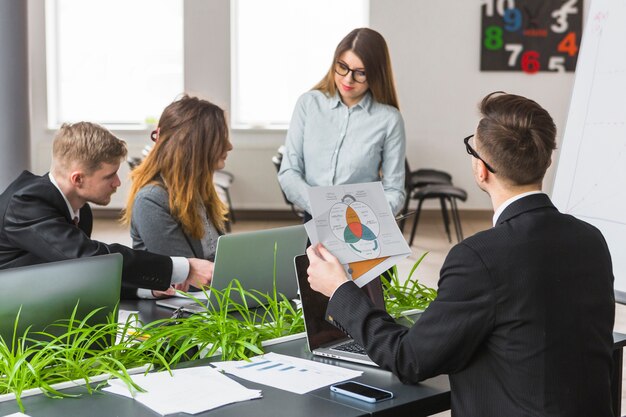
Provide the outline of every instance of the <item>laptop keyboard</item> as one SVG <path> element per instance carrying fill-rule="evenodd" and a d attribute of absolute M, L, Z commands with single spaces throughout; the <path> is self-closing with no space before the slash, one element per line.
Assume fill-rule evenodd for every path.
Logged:
<path fill-rule="evenodd" d="M 342 351 L 351 353 L 360 354 L 366 355 L 367 354 L 364 347 L 363 347 L 355 341 L 351 341 L 344 344 L 339 345 L 331 348 L 334 350 Z"/>

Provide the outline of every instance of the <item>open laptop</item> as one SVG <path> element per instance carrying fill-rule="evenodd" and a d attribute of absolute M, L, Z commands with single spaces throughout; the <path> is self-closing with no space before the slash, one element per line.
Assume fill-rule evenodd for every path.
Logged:
<path fill-rule="evenodd" d="M 272 294 L 274 287 L 274 257 L 276 257 L 276 290 L 289 299 L 296 298 L 298 289 L 293 264 L 293 257 L 305 253 L 308 236 L 303 225 L 292 226 L 249 232 L 223 235 L 218 238 L 211 289 L 224 290 L 233 279 L 237 279 L 245 290 L 256 290 L 262 293 Z M 205 311 L 205 306 L 192 302 L 185 298 L 176 297 L 156 301 L 158 305 L 176 309 L 180 308 L 189 313 Z M 209 290 L 209 298 L 206 302 L 212 304 L 213 308 L 218 309 L 219 305 L 215 301 L 214 295 Z M 246 300 L 248 307 L 253 308 L 260 305 L 257 301 L 249 297 Z M 238 303 L 242 301 L 238 294 L 231 293 L 231 299 Z"/>
<path fill-rule="evenodd" d="M 302 305 L 309 350 L 316 355 L 376 366 L 379 366 L 366 355 L 365 349 L 340 330 L 325 320 L 327 306 L 329 299 L 322 294 L 312 290 L 308 282 L 307 268 L 310 264 L 306 255 L 302 255 L 294 258 L 295 267 Z M 376 278 L 362 288 L 377 307 L 384 309 L 384 298 L 380 278 Z"/>
<path fill-rule="evenodd" d="M 122 266 L 122 254 L 110 254 L 15 268 L 0 271 L 0 334 L 9 347 L 13 337 L 14 325 L 19 310 L 21 309 L 16 335 L 21 336 L 30 325 L 29 338 L 42 339 L 33 333 L 44 330 L 53 334 L 62 330 L 49 325 L 55 321 L 69 319 L 78 302 L 77 318 L 81 319 L 97 308 L 103 308 L 89 320 L 90 325 L 107 323 L 107 316 L 114 312 L 120 298 Z"/>

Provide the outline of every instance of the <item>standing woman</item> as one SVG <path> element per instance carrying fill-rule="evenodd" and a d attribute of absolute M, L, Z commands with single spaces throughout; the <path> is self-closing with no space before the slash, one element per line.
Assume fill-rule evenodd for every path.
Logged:
<path fill-rule="evenodd" d="M 123 219 L 123 223 L 130 224 L 133 247 L 164 255 L 202 258 L 214 261 L 217 237 L 224 232 L 227 209 L 218 196 L 213 185 L 213 172 L 224 167 L 228 152 L 232 150 L 224 110 L 208 101 L 186 95 L 167 106 L 160 117 L 157 130 L 151 135 L 156 144 L 143 162 L 131 172 L 132 185 Z"/>
<path fill-rule="evenodd" d="M 302 95 L 297 102 L 286 138 L 286 147 L 278 177 L 281 187 L 290 201 L 306 211 L 305 221 L 309 219 L 311 210 L 307 189 L 312 186 L 323 186 L 381 181 L 389 204 L 393 213 L 397 213 L 401 210 L 405 197 L 404 185 L 405 169 L 405 138 L 404 123 L 399 110 L 388 49 L 384 38 L 377 32 L 367 27 L 351 31 L 337 46 L 330 69 L 324 78 L 310 91 Z"/>

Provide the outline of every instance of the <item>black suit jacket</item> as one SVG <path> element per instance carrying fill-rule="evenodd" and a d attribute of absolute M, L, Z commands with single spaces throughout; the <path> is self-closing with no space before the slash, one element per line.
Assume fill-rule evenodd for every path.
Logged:
<path fill-rule="evenodd" d="M 396 324 L 385 312 L 374 308 L 352 282 L 338 288 L 330 301 L 327 315 L 367 348 L 370 356 L 381 366 L 394 372 L 403 382 L 412 383 L 440 374 L 450 374 L 453 416 L 474 417 L 556 416 L 611 417 L 610 379 L 612 368 L 614 305 L 612 264 L 605 240 L 596 228 L 571 216 L 559 213 L 545 194 L 534 194 L 516 201 L 504 210 L 496 227 L 476 234 L 452 248 L 441 270 L 438 296 L 411 329 Z"/>
<path fill-rule="evenodd" d="M 72 223 L 72 216 L 61 193 L 50 181 L 48 175 L 39 177 L 25 170 L 0 196 L 0 214 L 2 221 L 2 227 L 0 231 L 0 269 L 10 268 L 47 262 L 113 253 L 120 253 L 123 257 L 122 288 L 122 297 L 131 298 L 135 296 L 137 287 L 161 290 L 166 290 L 170 286 L 172 271 L 172 263 L 169 257 L 134 250 L 119 244 L 106 244 L 90 239 L 93 221 L 90 205 L 86 204 L 80 209 L 80 221 L 78 227 Z"/>

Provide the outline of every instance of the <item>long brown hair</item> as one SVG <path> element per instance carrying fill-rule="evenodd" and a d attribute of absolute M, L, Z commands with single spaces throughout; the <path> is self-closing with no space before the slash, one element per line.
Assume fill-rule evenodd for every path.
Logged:
<path fill-rule="evenodd" d="M 186 95 L 167 106 L 160 117 L 158 138 L 154 147 L 143 162 L 131 172 L 132 185 L 122 222 L 130 224 L 135 194 L 147 184 L 161 184 L 168 190 L 170 213 L 181 225 L 185 233 L 194 238 L 201 239 L 205 232 L 200 210 L 201 205 L 205 207 L 209 219 L 219 231 L 223 231 L 227 210 L 217 194 L 213 184 L 213 173 L 220 158 L 227 150 L 229 137 L 224 111 L 219 107 L 205 100 Z M 164 184 L 159 181 L 159 176 L 163 180 Z"/>
<path fill-rule="evenodd" d="M 346 51 L 351 51 L 360 58 L 364 65 L 368 84 L 373 97 L 377 102 L 399 108 L 390 58 L 386 42 L 381 34 L 369 28 L 358 28 L 350 32 L 338 45 L 335 51 L 332 63 L 326 75 L 313 89 L 321 91 L 332 97 L 338 92 L 334 80 L 335 72 L 335 64 Z"/>

